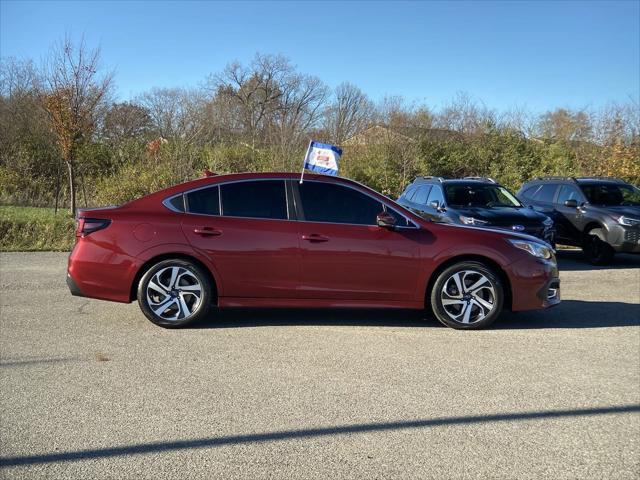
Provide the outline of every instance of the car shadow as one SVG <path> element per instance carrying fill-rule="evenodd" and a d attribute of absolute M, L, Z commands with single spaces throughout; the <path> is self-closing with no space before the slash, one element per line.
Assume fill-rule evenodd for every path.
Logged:
<path fill-rule="evenodd" d="M 616 254 L 612 260 L 611 264 L 602 266 L 593 265 L 586 260 L 580 249 L 559 249 L 556 254 L 560 271 L 583 271 L 598 270 L 621 269 L 631 269 L 640 268 L 640 255 L 626 254 Z"/>
<path fill-rule="evenodd" d="M 421 328 L 445 328 L 430 314 L 417 310 L 351 309 L 257 309 L 234 308 L 219 310 L 207 319 L 196 323 L 186 328 L 201 329 L 214 329 L 256 327 L 299 326 L 343 326 Z M 506 312 L 489 328 L 496 330 L 515 329 L 591 328 L 640 326 L 640 305 L 618 302 L 595 302 L 575 300 L 566 300 L 551 309 L 516 313 Z"/>

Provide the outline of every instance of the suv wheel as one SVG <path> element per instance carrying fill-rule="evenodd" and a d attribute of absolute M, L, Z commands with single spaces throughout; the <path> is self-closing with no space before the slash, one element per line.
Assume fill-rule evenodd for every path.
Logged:
<path fill-rule="evenodd" d="M 502 310 L 504 299 L 504 292 L 501 282 L 496 274 L 485 265 L 479 262 L 468 261 L 458 263 L 444 270 L 437 278 L 431 293 L 431 303 L 434 314 L 439 321 L 445 325 L 457 329 L 478 329 L 488 326 L 499 316 Z"/>
<path fill-rule="evenodd" d="M 583 252 L 589 262 L 595 265 L 605 265 L 610 263 L 614 255 L 614 250 L 605 240 L 603 229 L 599 228 L 592 228 L 585 236 L 583 243 Z"/>
<path fill-rule="evenodd" d="M 212 286 L 208 275 L 198 266 L 188 261 L 176 259 L 172 259 L 159 262 L 149 269 L 140 280 L 138 288 L 138 300 L 141 310 L 150 321 L 165 328 L 175 328 L 185 326 L 207 316 L 210 309 L 212 297 Z"/>

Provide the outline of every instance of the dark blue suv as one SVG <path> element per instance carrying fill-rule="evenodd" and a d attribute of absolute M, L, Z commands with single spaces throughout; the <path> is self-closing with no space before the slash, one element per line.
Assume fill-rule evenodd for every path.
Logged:
<path fill-rule="evenodd" d="M 420 216 L 433 221 L 475 226 L 483 226 L 508 230 L 528 234 L 539 238 L 554 246 L 555 232 L 553 221 L 547 216 L 523 205 L 511 192 L 490 178 L 468 177 L 461 179 L 446 179 L 439 177 L 417 177 L 404 191 L 397 201 Z"/>

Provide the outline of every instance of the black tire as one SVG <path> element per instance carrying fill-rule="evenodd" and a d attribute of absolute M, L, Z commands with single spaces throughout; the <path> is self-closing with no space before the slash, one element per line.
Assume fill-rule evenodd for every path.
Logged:
<path fill-rule="evenodd" d="M 602 228 L 592 228 L 584 237 L 582 250 L 587 260 L 594 265 L 606 265 L 611 263 L 615 252 L 611 246 L 606 241 L 605 233 Z"/>
<path fill-rule="evenodd" d="M 137 294 L 139 306 L 146 317 L 155 324 L 167 328 L 180 328 L 207 317 L 213 301 L 214 290 L 209 274 L 198 265 L 182 259 L 168 259 L 159 262 L 147 270 L 139 282 Z M 160 314 L 156 313 L 158 309 L 162 309 L 166 302 L 166 307 Z M 149 286 L 153 279 L 153 287 Z"/>
<path fill-rule="evenodd" d="M 493 270 L 483 263 L 475 261 L 463 261 L 447 268 L 439 274 L 432 288 L 430 298 L 432 310 L 436 318 L 446 326 L 456 329 L 478 329 L 485 328 L 496 320 L 502 312 L 504 301 L 504 289 L 500 278 Z M 472 293 L 466 289 L 479 282 L 482 276 L 487 280 Z M 453 277 L 459 274 L 458 279 L 463 290 L 458 293 L 458 284 Z M 479 303 L 478 297 L 487 304 L 491 305 L 491 310 Z M 458 321 L 453 316 L 458 312 L 460 313 Z M 469 309 L 469 313 L 465 320 L 466 309 Z M 450 301 L 448 305 L 444 305 L 443 301 Z"/>

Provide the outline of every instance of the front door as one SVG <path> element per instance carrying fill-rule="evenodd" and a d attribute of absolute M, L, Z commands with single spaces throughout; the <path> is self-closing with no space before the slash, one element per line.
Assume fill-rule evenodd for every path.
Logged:
<path fill-rule="evenodd" d="M 298 225 L 294 219 L 290 220 L 285 180 L 254 180 L 228 183 L 191 192 L 186 195 L 187 211 L 182 224 L 185 235 L 194 247 L 206 252 L 212 260 L 222 282 L 220 296 L 242 298 L 295 298 L 299 280 L 300 259 Z"/>
<path fill-rule="evenodd" d="M 326 182 L 306 181 L 298 187 L 301 206 L 299 228 L 302 252 L 299 297 L 310 299 L 401 301 L 414 300 L 418 284 L 420 240 L 421 229 L 407 226 L 391 229 L 376 226 L 376 217 L 384 209 L 383 204 L 372 196 L 350 187 Z"/>

